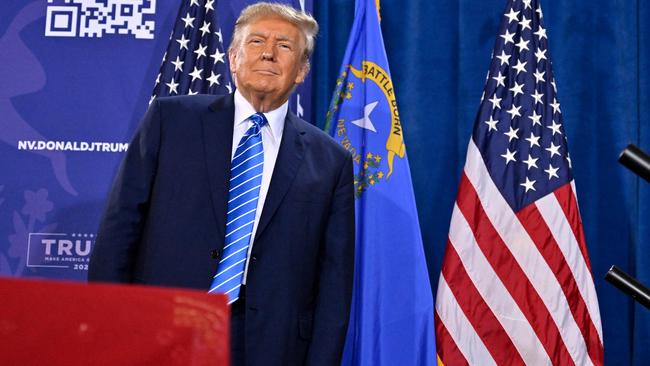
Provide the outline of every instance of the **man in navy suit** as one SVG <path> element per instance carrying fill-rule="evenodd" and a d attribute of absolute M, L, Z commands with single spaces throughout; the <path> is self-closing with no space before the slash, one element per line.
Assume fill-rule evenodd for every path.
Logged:
<path fill-rule="evenodd" d="M 354 190 L 351 156 L 330 137 L 288 111 L 288 99 L 295 86 L 303 81 L 309 70 L 309 60 L 318 26 L 311 16 L 284 5 L 260 3 L 244 9 L 236 24 L 229 55 L 230 67 L 238 89 L 233 95 L 219 97 L 203 95 L 160 98 L 154 101 L 144 117 L 116 177 L 100 227 L 90 263 L 89 280 L 194 288 L 227 293 L 232 302 L 231 348 L 233 365 L 339 365 L 347 329 L 352 286 L 354 246 Z M 235 185 L 235 179 L 242 174 L 250 174 L 259 168 L 259 173 Z M 247 215 L 250 225 L 235 226 L 237 220 Z M 239 173 L 240 165 L 264 160 Z M 241 215 L 232 213 L 247 204 L 248 208 Z M 228 270 L 235 274 L 221 280 L 217 279 Z M 245 194 L 252 195 L 240 204 L 236 201 Z M 235 191 L 248 185 L 253 187 L 239 194 Z M 230 264 L 237 254 L 243 259 Z M 242 234 L 233 243 L 232 235 Z M 254 148 L 260 151 L 247 157 Z M 251 137 L 262 141 L 252 144 Z"/>

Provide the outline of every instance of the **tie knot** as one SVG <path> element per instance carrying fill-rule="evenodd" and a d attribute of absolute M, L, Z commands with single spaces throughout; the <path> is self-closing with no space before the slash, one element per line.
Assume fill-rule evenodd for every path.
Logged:
<path fill-rule="evenodd" d="M 260 128 L 267 124 L 268 122 L 266 118 L 263 113 L 256 113 L 249 117 L 249 119 L 257 126 L 255 127 Z"/>

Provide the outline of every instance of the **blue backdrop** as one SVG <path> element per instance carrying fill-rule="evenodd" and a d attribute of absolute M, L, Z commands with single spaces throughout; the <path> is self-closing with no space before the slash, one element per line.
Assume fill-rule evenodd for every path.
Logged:
<path fill-rule="evenodd" d="M 0 242 L 0 274 L 7 276 L 37 276 L 84 279 L 86 258 L 110 182 L 122 152 L 146 106 L 178 7 L 178 1 L 157 1 L 155 15 L 140 8 L 134 13 L 144 13 L 133 27 L 141 26 L 136 34 L 117 34 L 63 36 L 72 32 L 65 24 L 75 17 L 65 15 L 64 0 L 4 0 L 0 14 Z M 601 280 L 610 265 L 615 264 L 650 285 L 650 187 L 617 164 L 618 153 L 630 142 L 649 151 L 650 61 L 650 4 L 642 0 L 577 2 L 569 0 L 542 1 L 552 59 L 569 142 L 581 210 L 597 288 L 603 322 L 606 364 L 615 365 L 644 365 L 650 357 L 650 313 Z M 505 0 L 410 1 L 382 0 L 382 29 L 403 125 L 432 285 L 437 283 L 452 207 L 468 141 L 481 94 Z M 305 114 L 322 127 L 352 23 L 354 0 L 315 1 L 313 10 L 321 26 L 312 70 L 313 86 L 312 105 L 302 98 Z M 232 18 L 247 1 L 223 1 L 218 4 L 219 17 Z M 222 24 L 225 40 L 230 38 L 229 26 Z M 110 3 L 137 3 L 137 0 L 111 0 Z M 45 145 L 47 141 L 59 141 L 61 146 Z M 156 22 L 153 30 L 146 27 L 149 20 Z M 48 25 L 52 36 L 44 35 Z M 44 264 L 64 267 L 37 267 Z M 292 1 L 297 7 L 305 1 Z"/>
<path fill-rule="evenodd" d="M 638 305 L 605 282 L 602 277 L 613 263 L 650 286 L 650 198 L 648 185 L 617 164 L 618 153 L 630 142 L 650 152 L 649 107 L 650 4 L 643 0 L 578 2 L 570 0 L 541 1 L 547 33 L 572 158 L 579 201 L 598 294 L 603 325 L 606 365 L 647 365 L 650 358 L 650 311 Z M 477 111 L 499 24 L 506 2 L 502 0 L 415 1 L 381 0 L 382 28 L 403 125 L 432 285 L 437 283 L 453 204 L 471 130 Z M 315 62 L 314 121 L 323 122 L 352 20 L 353 1 L 335 0 L 315 3 L 316 16 L 323 28 Z"/>

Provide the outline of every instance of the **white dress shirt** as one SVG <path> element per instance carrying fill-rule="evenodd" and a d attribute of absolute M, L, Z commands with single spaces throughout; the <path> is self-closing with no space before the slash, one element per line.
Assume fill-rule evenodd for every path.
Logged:
<path fill-rule="evenodd" d="M 261 128 L 262 138 L 262 143 L 264 154 L 264 159 L 262 181 L 256 211 L 254 226 L 251 234 L 245 270 L 243 277 L 242 284 L 246 283 L 247 272 L 255 236 L 270 184 L 281 141 L 284 128 L 284 124 L 288 109 L 288 101 L 276 109 L 267 113 L 263 113 L 269 123 L 265 125 Z M 231 160 L 235 153 L 236 148 L 247 130 L 251 127 L 252 123 L 248 118 L 253 114 L 257 113 L 251 104 L 250 104 L 237 89 L 234 94 L 235 110 Z"/>

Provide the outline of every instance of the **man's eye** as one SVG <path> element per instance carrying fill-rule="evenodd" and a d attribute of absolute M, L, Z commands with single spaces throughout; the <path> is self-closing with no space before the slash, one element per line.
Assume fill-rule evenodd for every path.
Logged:
<path fill-rule="evenodd" d="M 290 50 L 292 49 L 290 45 L 288 44 L 280 44 L 279 47 L 283 49 Z"/>

